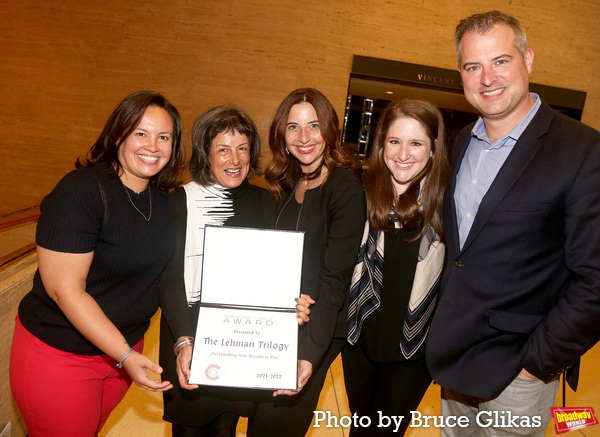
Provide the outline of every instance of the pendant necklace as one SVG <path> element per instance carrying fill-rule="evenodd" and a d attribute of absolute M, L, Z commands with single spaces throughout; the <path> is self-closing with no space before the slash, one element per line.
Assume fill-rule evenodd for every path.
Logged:
<path fill-rule="evenodd" d="M 126 193 L 129 200 L 132 205 L 142 216 L 145 220 L 147 222 L 151 219 L 152 211 L 152 206 L 151 189 L 149 185 L 147 188 L 149 192 L 149 214 L 147 218 L 144 213 L 138 208 L 132 200 L 132 199 L 126 186 L 123 184 Z"/>

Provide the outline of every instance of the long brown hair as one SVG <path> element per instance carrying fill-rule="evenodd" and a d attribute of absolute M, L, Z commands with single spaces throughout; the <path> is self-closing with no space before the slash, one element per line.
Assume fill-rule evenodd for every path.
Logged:
<path fill-rule="evenodd" d="M 160 191 L 166 191 L 177 186 L 180 182 L 179 177 L 185 158 L 185 149 L 183 144 L 181 119 L 178 111 L 163 95 L 152 91 L 138 91 L 128 96 L 113 110 L 100 135 L 83 160 L 77 159 L 76 167 L 90 167 L 105 164 L 111 164 L 115 166 L 118 175 L 121 170 L 121 164 L 118 159 L 118 150 L 120 145 L 135 129 L 141 121 L 147 108 L 152 105 L 163 109 L 170 115 L 173 125 L 173 133 L 170 159 L 165 167 L 150 179 L 150 185 Z"/>
<path fill-rule="evenodd" d="M 353 160 L 346 154 L 338 143 L 337 137 L 339 125 L 338 117 L 333 107 L 325 95 L 315 88 L 302 88 L 293 91 L 283 100 L 276 112 L 269 129 L 269 145 L 273 156 L 272 160 L 265 170 L 265 178 L 273 191 L 280 194 L 293 188 L 301 178 L 313 179 L 321 175 L 321 167 L 311 174 L 303 175 L 300 164 L 295 157 L 286 152 L 285 135 L 288 118 L 291 108 L 295 105 L 301 103 L 310 103 L 314 108 L 318 118 L 320 130 L 326 145 L 322 161 L 330 175 L 335 167 L 351 167 Z"/>
<path fill-rule="evenodd" d="M 446 137 L 443 119 L 439 109 L 430 102 L 410 99 L 404 99 L 389 103 L 382 112 L 375 133 L 372 153 L 368 161 L 368 169 L 364 178 L 364 185 L 368 206 L 368 220 L 372 228 L 383 231 L 390 230 L 398 221 L 402 227 L 420 230 L 415 240 L 421 237 L 431 225 L 435 231 L 443 241 L 442 213 L 443 194 L 448 176 L 449 168 L 446 146 Z M 399 118 L 408 118 L 416 120 L 421 124 L 431 142 L 432 155 L 427 165 L 402 195 L 396 197 L 391 174 L 384 161 L 384 153 L 386 138 L 391 125 Z"/>

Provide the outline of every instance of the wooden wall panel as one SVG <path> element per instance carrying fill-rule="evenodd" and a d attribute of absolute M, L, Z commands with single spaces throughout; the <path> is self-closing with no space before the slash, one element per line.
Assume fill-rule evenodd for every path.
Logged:
<path fill-rule="evenodd" d="M 494 7 L 516 15 L 527 29 L 530 45 L 535 51 L 533 82 L 588 91 L 583 121 L 600 129 L 600 85 L 593 79 L 600 68 L 600 31 L 597 26 L 600 4 L 597 0 L 565 0 L 487 1 L 483 8 L 480 1 L 420 0 L 305 0 L 298 2 L 279 0 L 163 0 L 159 2 L 109 0 L 99 1 L 1 0 L 3 20 L 0 29 L 0 86 L 3 103 L 0 107 L 0 148 L 3 165 L 0 174 L 0 214 L 36 204 L 73 165 L 74 160 L 91 146 L 112 109 L 126 95 L 141 88 L 161 91 L 181 110 L 188 144 L 191 125 L 198 114 L 212 105 L 227 103 L 239 104 L 252 115 L 264 139 L 275 108 L 288 92 L 300 86 L 314 86 L 324 91 L 342 116 L 353 54 L 358 54 L 446 68 L 456 68 L 452 37 L 458 19 Z"/>

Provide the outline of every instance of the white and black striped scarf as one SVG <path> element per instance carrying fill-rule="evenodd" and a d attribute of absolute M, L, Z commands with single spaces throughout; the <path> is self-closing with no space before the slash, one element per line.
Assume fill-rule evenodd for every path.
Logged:
<path fill-rule="evenodd" d="M 421 238 L 416 270 L 408 306 L 406 310 L 402 336 L 399 347 L 405 359 L 412 357 L 425 340 L 429 329 L 429 324 L 437 299 L 437 285 L 443 266 L 445 247 L 431 227 Z M 356 266 L 352 278 L 349 297 L 350 301 L 348 317 L 349 321 L 347 338 L 350 344 L 354 344 L 358 341 L 364 321 L 368 316 L 380 306 L 383 277 L 382 271 L 384 259 L 384 235 L 382 231 L 370 230 L 367 221 L 365 228 Z"/>

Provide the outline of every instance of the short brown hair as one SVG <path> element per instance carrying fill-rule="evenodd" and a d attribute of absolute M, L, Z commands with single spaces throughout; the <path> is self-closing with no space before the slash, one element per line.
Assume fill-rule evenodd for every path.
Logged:
<path fill-rule="evenodd" d="M 473 15 L 460 21 L 455 30 L 455 47 L 458 60 L 461 62 L 460 45 L 461 40 L 467 32 L 472 32 L 480 35 L 484 35 L 490 31 L 496 24 L 503 24 L 511 28 L 514 33 L 514 42 L 515 46 L 524 59 L 528 47 L 526 33 L 517 19 L 503 12 L 495 10 Z"/>

